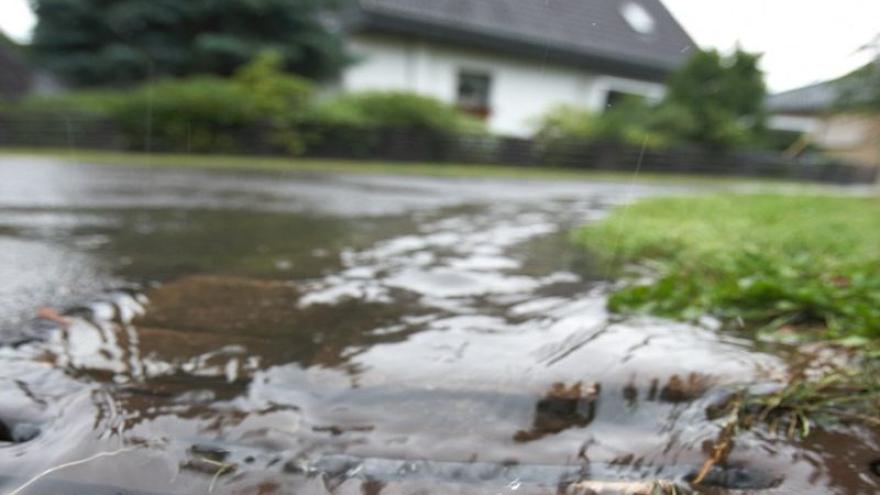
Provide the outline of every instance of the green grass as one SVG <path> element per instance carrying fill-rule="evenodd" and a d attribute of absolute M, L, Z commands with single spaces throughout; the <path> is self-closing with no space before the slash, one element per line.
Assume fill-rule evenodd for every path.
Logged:
<path fill-rule="evenodd" d="M 880 338 L 880 198 L 834 196 L 721 194 L 710 196 L 650 199 L 618 209 L 600 223 L 580 229 L 576 239 L 608 262 L 616 274 L 625 274 L 622 286 L 612 294 L 609 303 L 611 310 L 626 313 L 647 313 L 688 320 L 709 314 L 731 324 L 759 331 L 780 331 L 789 338 L 824 338 L 845 339 L 854 343 Z"/>
<path fill-rule="evenodd" d="M 616 182 L 642 182 L 705 185 L 721 185 L 774 186 L 791 183 L 784 180 L 684 175 L 680 174 L 655 174 L 597 171 L 535 166 L 515 166 L 449 163 L 395 163 L 375 161 L 357 161 L 230 155 L 170 154 L 115 152 L 80 150 L 0 148 L 0 156 L 38 156 L 103 165 L 134 166 L 289 172 L 354 173 L 433 176 L 440 177 L 533 179 L 546 180 L 574 180 Z M 796 187 L 819 187 L 799 183 Z"/>

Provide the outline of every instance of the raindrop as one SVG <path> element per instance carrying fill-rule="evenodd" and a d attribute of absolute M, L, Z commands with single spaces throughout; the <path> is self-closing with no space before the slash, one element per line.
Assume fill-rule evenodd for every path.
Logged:
<path fill-rule="evenodd" d="M 513 491 L 515 491 L 519 489 L 522 485 L 521 481 L 519 479 L 515 479 L 508 484 L 508 488 Z"/>

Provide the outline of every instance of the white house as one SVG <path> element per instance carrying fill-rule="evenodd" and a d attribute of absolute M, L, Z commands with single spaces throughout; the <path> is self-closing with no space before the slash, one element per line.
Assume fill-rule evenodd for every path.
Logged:
<path fill-rule="evenodd" d="M 577 105 L 600 111 L 623 95 L 638 95 L 653 99 L 663 96 L 665 77 L 688 57 L 696 45 L 659 0 L 357 0 L 348 22 L 350 48 L 357 60 L 341 77 L 342 90 L 405 90 L 436 97 L 486 119 L 491 130 L 497 133 L 520 136 L 529 135 L 537 118 L 559 104 Z"/>

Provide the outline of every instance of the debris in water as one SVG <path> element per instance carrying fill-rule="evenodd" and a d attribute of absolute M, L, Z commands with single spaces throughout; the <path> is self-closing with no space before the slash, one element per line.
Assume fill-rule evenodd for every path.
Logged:
<path fill-rule="evenodd" d="M 579 382 L 569 387 L 562 383 L 555 383 L 545 397 L 538 401 L 532 428 L 528 430 L 520 430 L 514 436 L 515 442 L 528 442 L 540 439 L 546 436 L 558 433 L 570 428 L 582 428 L 587 426 L 594 420 L 596 404 L 601 388 L 599 384 L 594 383 L 587 386 L 586 390 L 582 390 L 582 384 Z"/>
<path fill-rule="evenodd" d="M 37 318 L 49 321 L 56 323 L 65 329 L 69 328 L 73 322 L 70 319 L 62 315 L 55 309 L 50 307 L 40 307 L 37 311 Z"/>

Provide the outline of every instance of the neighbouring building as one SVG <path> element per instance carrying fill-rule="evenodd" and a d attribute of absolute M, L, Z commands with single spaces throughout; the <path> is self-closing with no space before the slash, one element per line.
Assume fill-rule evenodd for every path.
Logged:
<path fill-rule="evenodd" d="M 522 136 L 530 134 L 536 119 L 555 106 L 563 104 L 580 106 L 599 111 L 627 94 L 654 99 L 662 98 L 665 78 L 688 58 L 696 47 L 692 39 L 659 0 L 358 0 L 349 20 L 349 44 L 357 61 L 343 73 L 340 83 L 344 91 L 381 90 L 403 90 L 436 97 L 485 119 L 493 132 Z"/>
<path fill-rule="evenodd" d="M 802 133 L 804 137 L 803 144 L 810 143 L 822 149 L 827 155 L 854 163 L 873 165 L 880 165 L 880 116 L 841 110 L 836 104 L 848 79 L 842 78 L 811 85 L 772 95 L 767 99 L 767 108 L 770 113 L 769 126 L 774 129 Z"/>

